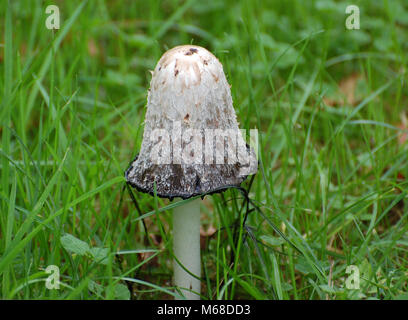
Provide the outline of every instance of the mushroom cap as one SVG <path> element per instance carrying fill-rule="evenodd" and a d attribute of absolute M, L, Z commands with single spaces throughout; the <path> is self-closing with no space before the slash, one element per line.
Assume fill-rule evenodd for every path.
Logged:
<path fill-rule="evenodd" d="M 254 150 L 246 144 L 238 127 L 229 85 L 225 76 L 222 65 L 214 55 L 204 48 L 192 45 L 182 45 L 169 50 L 163 54 L 153 71 L 147 101 L 147 107 L 142 145 L 139 155 L 133 161 L 125 174 L 128 183 L 140 191 L 165 198 L 180 197 L 184 199 L 194 196 L 223 191 L 228 187 L 240 185 L 248 175 L 257 172 L 257 161 Z M 228 146 L 235 152 L 235 156 L 229 152 Z"/>

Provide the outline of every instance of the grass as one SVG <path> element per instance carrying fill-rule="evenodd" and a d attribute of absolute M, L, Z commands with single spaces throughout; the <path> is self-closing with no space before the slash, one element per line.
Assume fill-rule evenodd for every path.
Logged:
<path fill-rule="evenodd" d="M 0 5 L 1 175 L 0 190 L 0 298 L 8 299 L 172 299 L 171 203 L 132 191 L 140 210 L 135 207 L 122 174 L 140 148 L 150 72 L 164 51 L 179 44 L 192 43 L 206 47 L 219 57 L 230 83 L 235 107 L 241 128 L 259 128 L 260 168 L 252 183 L 244 182 L 252 202 L 244 227 L 244 197 L 236 190 L 205 198 L 202 207 L 203 299 L 408 299 L 408 265 L 408 208 L 407 79 L 408 7 L 404 1 L 353 1 L 361 10 L 361 30 L 345 30 L 345 1 L 213 1 L 208 4 L 198 1 L 3 1 Z M 55 31 L 45 29 L 45 9 L 48 4 L 58 4 L 61 16 L 61 30 Z M 58 290 L 47 289 L 47 268 L 51 264 L 59 267 L 61 285 Z M 347 269 L 350 265 L 359 267 L 360 289 L 347 289 Z"/>

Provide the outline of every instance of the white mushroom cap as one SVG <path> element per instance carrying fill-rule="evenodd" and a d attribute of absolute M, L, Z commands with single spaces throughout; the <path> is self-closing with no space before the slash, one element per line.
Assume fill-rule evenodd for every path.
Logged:
<path fill-rule="evenodd" d="M 251 173 L 255 173 L 257 161 L 252 149 L 247 148 L 238 127 L 229 86 L 221 64 L 214 55 L 202 47 L 190 45 L 176 47 L 164 53 L 153 72 L 149 90 L 143 140 L 140 152 L 125 174 L 129 183 L 141 191 L 153 194 L 155 182 L 158 196 L 170 198 L 178 197 L 187 198 L 209 192 L 215 192 L 224 187 L 237 186 L 247 177 L 242 174 L 242 166 L 251 166 Z M 223 143 L 224 138 L 217 140 L 208 135 L 228 132 L 227 142 L 238 151 L 236 159 L 232 162 Z M 162 135 L 167 133 L 170 139 Z M 235 131 L 236 136 L 230 134 Z M 244 146 L 240 150 L 237 146 Z M 245 159 L 244 165 L 242 155 Z"/>

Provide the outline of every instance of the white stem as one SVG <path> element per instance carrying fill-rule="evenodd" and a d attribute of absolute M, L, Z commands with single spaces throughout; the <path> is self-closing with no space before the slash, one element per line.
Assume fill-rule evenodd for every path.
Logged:
<path fill-rule="evenodd" d="M 173 210 L 173 247 L 174 255 L 185 268 L 198 277 L 201 277 L 200 248 L 200 199 L 196 199 L 178 207 Z M 173 265 L 174 269 L 174 282 L 175 286 L 179 287 L 186 299 L 191 300 L 199 300 L 200 286 L 201 288 L 200 280 L 187 273 L 174 259 Z M 190 292 L 192 291 L 197 293 Z"/>

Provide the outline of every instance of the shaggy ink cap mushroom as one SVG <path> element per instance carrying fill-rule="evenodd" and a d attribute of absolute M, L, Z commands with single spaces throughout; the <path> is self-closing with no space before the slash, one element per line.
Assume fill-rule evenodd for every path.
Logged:
<path fill-rule="evenodd" d="M 154 195 L 155 191 L 159 197 L 172 199 L 178 197 L 185 199 L 195 196 L 223 191 L 228 187 L 240 185 L 248 175 L 256 173 L 257 161 L 254 150 L 246 144 L 238 127 L 229 85 L 225 76 L 222 65 L 214 55 L 202 47 L 190 45 L 176 47 L 164 53 L 153 71 L 147 101 L 147 107 L 142 145 L 139 154 L 125 173 L 128 183 L 140 191 Z M 230 153 L 228 146 L 237 151 L 234 155 Z"/>

